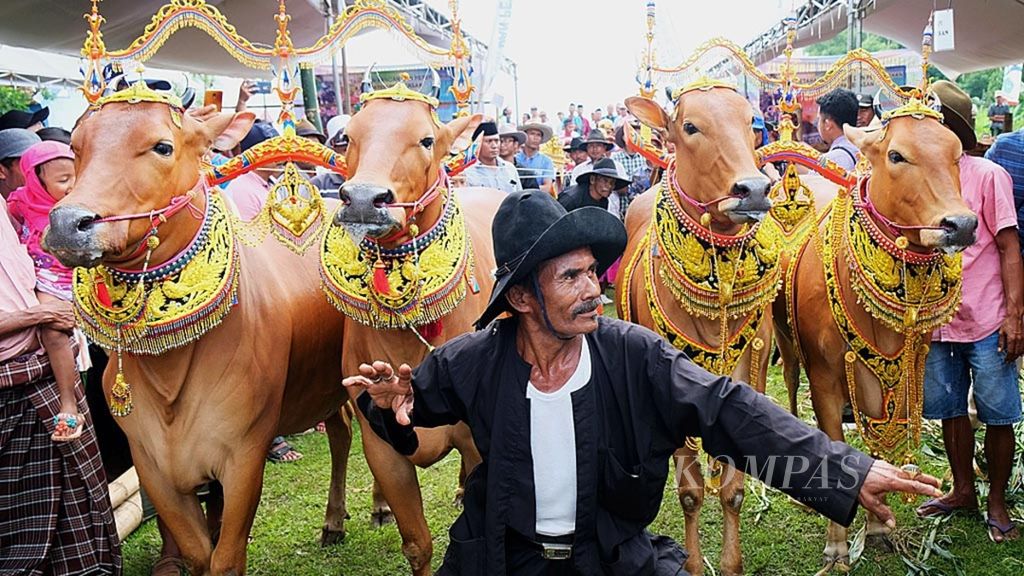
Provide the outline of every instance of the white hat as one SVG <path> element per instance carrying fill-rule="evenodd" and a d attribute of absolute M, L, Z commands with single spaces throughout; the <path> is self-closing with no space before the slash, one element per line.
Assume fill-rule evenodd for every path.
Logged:
<path fill-rule="evenodd" d="M 326 126 L 327 138 L 327 143 L 329 144 L 335 141 L 336 137 L 340 135 L 343 132 L 351 118 L 351 116 L 347 114 L 341 114 L 332 118 L 328 121 Z"/>

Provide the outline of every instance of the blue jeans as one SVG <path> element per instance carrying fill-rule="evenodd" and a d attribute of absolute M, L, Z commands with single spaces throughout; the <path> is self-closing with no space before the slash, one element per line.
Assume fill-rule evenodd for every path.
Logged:
<path fill-rule="evenodd" d="M 968 415 L 968 393 L 970 386 L 974 385 L 974 397 L 980 421 L 988 425 L 1010 425 L 1022 420 L 1022 409 L 1017 368 L 1015 362 L 1007 362 L 1004 353 L 998 350 L 999 332 L 995 332 L 987 337 L 974 343 L 944 342 L 932 342 L 926 362 L 924 388 L 923 417 L 930 419 L 949 419 Z"/>

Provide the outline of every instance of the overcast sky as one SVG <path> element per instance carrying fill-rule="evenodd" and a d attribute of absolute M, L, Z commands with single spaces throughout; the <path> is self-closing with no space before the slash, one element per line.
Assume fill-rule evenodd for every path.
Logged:
<path fill-rule="evenodd" d="M 588 112 L 638 93 L 634 78 L 645 42 L 646 22 L 646 0 L 514 0 L 509 37 L 505 54 L 518 64 L 520 111 L 526 113 L 531 105 L 537 105 L 552 117 L 557 110 L 565 110 L 569 102 L 585 104 Z M 677 64 L 701 43 L 715 36 L 722 36 L 742 45 L 780 21 L 792 7 L 794 0 L 659 0 L 656 5 L 656 42 L 658 63 L 664 65 Z M 459 8 L 465 30 L 485 43 L 489 41 L 496 11 L 496 0 L 461 0 Z M 447 14 L 447 0 L 426 0 L 430 4 Z M 511 83 L 498 85 L 508 92 L 506 102 L 512 104 Z"/>

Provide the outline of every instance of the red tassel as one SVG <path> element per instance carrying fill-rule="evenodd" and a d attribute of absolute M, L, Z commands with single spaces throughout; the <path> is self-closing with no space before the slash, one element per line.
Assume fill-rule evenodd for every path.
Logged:
<path fill-rule="evenodd" d="M 98 301 L 104 306 L 108 308 L 112 308 L 112 301 L 107 287 L 103 279 L 99 278 L 95 285 L 96 296 Z"/>
<path fill-rule="evenodd" d="M 417 327 L 417 329 L 420 334 L 425 340 L 430 341 L 440 336 L 443 330 L 443 321 L 439 319 L 437 320 Z"/>
<path fill-rule="evenodd" d="M 381 260 L 377 260 L 374 264 L 373 279 L 374 290 L 379 294 L 387 295 L 391 295 L 392 293 L 387 276 L 387 270 L 385 265 Z"/>

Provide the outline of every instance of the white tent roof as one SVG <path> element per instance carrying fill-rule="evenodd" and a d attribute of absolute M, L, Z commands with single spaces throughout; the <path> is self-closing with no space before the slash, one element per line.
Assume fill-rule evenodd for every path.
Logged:
<path fill-rule="evenodd" d="M 969 2 L 953 2 L 955 50 L 933 53 L 929 60 L 946 74 L 955 77 L 962 73 L 1019 63 L 1024 59 L 1024 0 L 973 0 Z M 919 51 L 923 34 L 931 12 L 936 6 L 935 0 L 858 0 L 858 4 L 864 12 L 863 27 L 865 31 L 876 33 L 899 42 L 910 49 Z M 812 0 L 822 9 L 798 30 L 797 47 L 806 46 L 834 37 L 847 27 L 848 0 Z M 779 23 L 747 48 L 759 51 L 753 55 L 756 62 L 765 62 L 781 53 L 786 41 Z M 951 4 L 939 1 L 937 6 L 940 10 Z"/>

